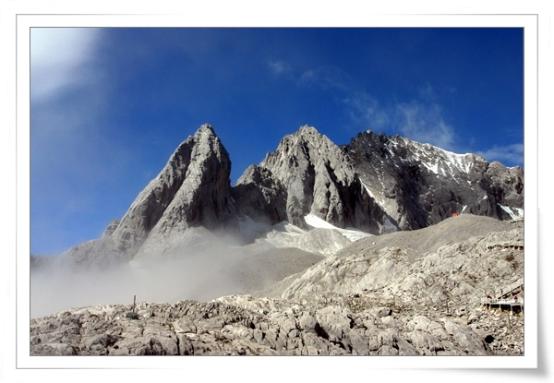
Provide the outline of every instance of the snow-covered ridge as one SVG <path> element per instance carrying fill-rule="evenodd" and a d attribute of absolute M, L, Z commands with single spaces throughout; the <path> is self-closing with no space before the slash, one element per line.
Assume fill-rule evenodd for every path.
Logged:
<path fill-rule="evenodd" d="M 471 170 L 477 157 L 474 153 L 455 153 L 433 145 L 428 143 L 422 143 L 412 140 L 399 138 L 405 144 L 411 146 L 412 152 L 411 158 L 419 162 L 432 173 L 443 176 L 450 176 L 454 177 L 459 173 L 468 174 Z M 398 144 L 394 137 L 391 141 L 395 147 Z"/>
<path fill-rule="evenodd" d="M 444 176 L 451 175 L 455 175 L 456 172 L 469 173 L 474 164 L 474 156 L 470 153 L 461 154 L 452 152 L 433 146 L 429 144 L 425 144 L 424 147 L 429 150 L 429 155 L 422 159 L 422 164 L 427 168 L 431 170 L 436 174 L 441 174 Z"/>

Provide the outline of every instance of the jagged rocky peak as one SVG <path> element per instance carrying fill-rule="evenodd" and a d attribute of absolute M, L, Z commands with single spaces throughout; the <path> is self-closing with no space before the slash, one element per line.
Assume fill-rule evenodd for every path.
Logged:
<path fill-rule="evenodd" d="M 279 144 L 275 151 L 267 155 L 260 165 L 273 170 L 273 173 L 286 184 L 289 177 L 287 172 L 292 168 L 302 169 L 302 159 L 313 166 L 326 163 L 335 170 L 337 171 L 341 179 L 352 178 L 352 170 L 349 164 L 348 158 L 344 156 L 340 148 L 327 137 L 319 132 L 315 127 L 307 125 L 303 125 L 295 132 L 284 137 Z"/>
<path fill-rule="evenodd" d="M 353 172 L 349 165 L 348 159 L 344 156 L 339 147 L 328 138 L 320 133 L 312 126 L 304 125 L 294 133 L 283 137 L 276 150 L 268 155 L 259 166 L 270 170 L 275 177 L 283 184 L 287 191 L 286 212 L 288 221 L 301 227 L 305 226 L 304 216 L 313 213 L 330 222 L 344 226 L 344 219 L 342 199 L 340 195 L 343 188 L 353 180 Z"/>
<path fill-rule="evenodd" d="M 270 182 L 273 180 L 273 175 L 269 169 L 256 165 L 251 165 L 246 168 L 244 172 L 237 181 L 237 184 L 242 184 L 253 183 L 260 184 Z"/>
<path fill-rule="evenodd" d="M 312 126 L 304 125 L 295 132 L 284 137 L 275 151 L 267 155 L 260 165 L 261 168 L 269 169 L 274 177 L 282 183 L 286 191 L 286 219 L 291 223 L 304 228 L 306 224 L 304 217 L 309 214 L 314 215 L 340 227 L 353 226 L 374 232 L 380 232 L 379 228 L 382 223 L 383 218 L 381 209 L 377 207 L 371 197 L 363 194 L 362 188 L 351 162 L 342 149 Z"/>
<path fill-rule="evenodd" d="M 286 210 L 286 190 L 280 180 L 273 176 L 273 174 L 269 169 L 255 165 L 251 165 L 245 171 L 238 180 L 236 185 L 233 189 L 233 196 L 236 202 L 239 213 L 252 219 L 266 221 L 273 224 L 283 221 L 287 219 Z"/>
<path fill-rule="evenodd" d="M 208 230 L 241 227 L 237 224 L 244 217 L 271 224 L 285 221 L 304 228 L 321 219 L 341 228 L 350 227 L 376 234 L 397 230 L 413 230 L 435 224 L 453 215 L 464 213 L 489 216 L 502 219 L 519 219 L 523 217 L 523 169 L 508 168 L 497 162 L 488 163 L 483 157 L 473 154 L 456 154 L 429 144 L 423 144 L 403 137 L 378 134 L 370 131 L 358 134 L 349 144 L 340 147 L 312 126 L 305 125 L 282 139 L 276 148 L 258 165 L 251 165 L 239 179 L 236 186 L 231 189 L 230 180 L 231 163 L 228 153 L 211 125 L 204 124 L 179 145 L 159 174 L 142 190 L 120 221 L 111 223 L 101 238 L 69 251 L 74 259 L 88 259 L 97 254 L 119 254 L 122 259 L 170 242 L 166 239 L 182 237 L 182 233 L 192 227 L 201 226 Z"/>
<path fill-rule="evenodd" d="M 447 177 L 454 177 L 459 175 L 459 173 L 469 174 L 478 163 L 486 163 L 485 158 L 473 153 L 467 153 L 463 154 L 455 153 L 433 145 L 419 142 L 403 137 L 397 135 L 393 136 L 366 131 L 357 135 L 348 146 L 349 150 L 353 152 L 361 152 L 366 154 L 366 159 L 370 160 L 374 157 L 385 159 L 402 160 L 416 163 L 424 167 L 430 172 L 438 176 Z"/>
<path fill-rule="evenodd" d="M 365 187 L 375 198 L 389 216 L 398 224 L 399 228 L 407 230 L 421 228 L 437 223 L 453 214 L 466 213 L 492 216 L 498 218 L 512 218 L 522 212 L 522 178 L 518 178 L 514 171 L 514 177 L 504 176 L 512 171 L 501 165 L 489 164 L 483 157 L 473 153 L 457 154 L 429 144 L 420 143 L 403 137 L 363 132 L 356 137 L 344 148 Z M 513 211 L 515 215 L 511 217 L 507 212 Z M 504 210 L 503 205 L 508 203 L 508 208 Z"/>
<path fill-rule="evenodd" d="M 135 252 L 151 234 L 168 234 L 198 225 L 213 228 L 225 222 L 231 213 L 230 190 L 230 176 L 231 162 L 227 152 L 211 125 L 203 124 L 196 132 L 181 143 L 159 174 L 148 184 L 131 205 L 112 235 L 122 250 Z"/>
<path fill-rule="evenodd" d="M 194 136 L 195 144 L 192 149 L 191 160 L 183 183 L 177 192 L 173 200 L 164 213 L 160 221 L 156 226 L 160 231 L 165 232 L 175 229 L 184 229 L 190 226 L 202 225 L 208 228 L 213 228 L 226 220 L 231 212 L 230 199 L 230 181 L 231 163 L 228 153 L 210 125 L 203 125 Z"/>

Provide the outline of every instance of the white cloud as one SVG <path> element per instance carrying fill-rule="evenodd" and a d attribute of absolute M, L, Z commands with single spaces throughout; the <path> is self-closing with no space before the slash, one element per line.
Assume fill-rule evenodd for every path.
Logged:
<path fill-rule="evenodd" d="M 271 60 L 269 61 L 268 62 L 268 67 L 271 72 L 276 75 L 280 75 L 288 73 L 292 70 L 291 69 L 290 65 L 286 62 L 281 60 Z"/>
<path fill-rule="evenodd" d="M 48 99 L 64 89 L 85 83 L 90 80 L 89 74 L 85 67 L 93 61 L 96 46 L 99 40 L 100 29 L 90 28 L 31 28 L 31 95 L 34 101 L 40 101 Z"/>
<path fill-rule="evenodd" d="M 438 104 L 433 102 L 412 101 L 410 102 L 397 104 L 394 110 L 395 130 L 407 137 L 421 142 L 434 144 L 442 148 L 451 149 L 455 143 L 455 138 L 454 129 L 444 119 L 441 108 Z"/>
<path fill-rule="evenodd" d="M 350 118 L 356 125 L 361 126 L 365 129 L 377 130 L 378 131 L 385 130 L 390 123 L 390 116 L 379 103 L 377 100 L 365 92 L 356 92 L 343 99 L 343 101 L 347 107 L 347 112 Z"/>
<path fill-rule="evenodd" d="M 110 132 L 102 122 L 106 118 L 111 97 L 110 88 L 116 79 L 110 77 L 107 67 L 98 54 L 101 38 L 101 29 L 77 28 L 32 28 L 31 33 L 31 184 L 35 194 L 36 211 L 49 211 L 49 205 L 56 205 L 58 219 L 63 220 L 90 213 L 91 205 L 89 191 L 101 184 L 107 183 L 120 174 L 120 170 L 129 155 L 123 146 L 110 140 Z M 57 235 L 56 228 L 48 229 L 49 216 L 39 212 L 34 224 L 45 229 L 31 235 L 43 236 Z M 70 90 L 75 92 L 69 97 L 62 97 Z M 104 153 L 100 158 L 97 153 Z"/>
<path fill-rule="evenodd" d="M 511 144 L 503 146 L 498 146 L 496 145 L 489 149 L 483 152 L 478 153 L 490 161 L 497 161 L 505 163 L 512 165 L 521 165 L 523 162 L 524 148 L 524 144 Z"/>
<path fill-rule="evenodd" d="M 454 129 L 445 119 L 440 105 L 434 101 L 424 98 L 384 106 L 377 100 L 366 92 L 353 92 L 343 100 L 347 108 L 347 113 L 354 124 L 362 128 L 402 135 L 414 140 L 425 143 L 430 143 L 446 149 L 451 149 L 456 146 Z"/>
<path fill-rule="evenodd" d="M 446 149 L 453 149 L 457 146 L 455 130 L 446 120 L 433 88 L 430 83 L 425 83 L 419 90 L 419 97 L 416 99 L 385 105 L 380 102 L 368 92 L 357 85 L 351 76 L 339 68 L 332 66 L 323 66 L 306 69 L 297 73 L 292 73 L 290 66 L 286 66 L 282 61 L 270 62 L 273 73 L 282 73 L 286 70 L 296 80 L 299 85 L 314 87 L 335 92 L 346 108 L 344 110 L 356 128 L 368 129 L 402 135 L 420 142 L 433 144 Z"/>

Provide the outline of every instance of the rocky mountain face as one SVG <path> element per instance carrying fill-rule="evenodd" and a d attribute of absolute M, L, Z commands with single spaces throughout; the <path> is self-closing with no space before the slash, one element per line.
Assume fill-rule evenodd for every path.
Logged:
<path fill-rule="evenodd" d="M 231 163 L 228 153 L 210 125 L 205 124 L 178 146 L 164 168 L 140 193 L 122 218 L 111 223 L 101 238 L 81 245 L 67 252 L 72 259 L 84 262 L 96 253 L 109 254 L 109 259 L 126 259 L 146 250 L 159 251 L 159 243 L 177 238 L 189 228 L 199 226 L 212 230 L 223 228 L 237 230 L 237 222 L 244 218 L 272 225 L 285 221 L 300 228 L 309 228 L 305 216 L 313 216 L 339 228 L 351 228 L 373 234 L 427 227 L 455 214 L 468 213 L 506 219 L 522 218 L 523 212 L 523 172 L 521 168 L 507 168 L 497 162 L 489 163 L 476 154 L 455 154 L 428 144 L 423 144 L 398 136 L 387 136 L 370 132 L 359 133 L 349 144 L 340 147 L 312 127 L 304 126 L 294 133 L 284 137 L 278 145 L 259 165 L 251 165 L 232 188 L 230 184 Z"/>
<path fill-rule="evenodd" d="M 281 140 L 276 149 L 259 164 L 248 167 L 233 188 L 230 183 L 231 164 L 228 153 L 210 125 L 204 125 L 179 146 L 159 174 L 141 192 L 121 219 L 111 222 L 99 239 L 86 242 L 47 262 L 32 259 L 32 297 L 41 286 L 33 276 L 49 267 L 42 275 L 52 289 L 52 270 L 72 273 L 90 268 L 64 268 L 66 259 L 81 265 L 108 265 L 119 262 L 119 268 L 93 270 L 88 279 L 78 278 L 78 285 L 96 286 L 101 275 L 111 297 L 119 284 L 145 295 L 154 287 L 188 288 L 177 299 L 191 298 L 191 292 L 209 290 L 228 295 L 205 302 L 189 300 L 172 304 L 140 303 L 135 307 L 118 304 L 72 309 L 31 320 L 31 355 L 521 355 L 523 351 L 523 314 L 489 309 L 481 300 L 523 288 L 523 170 L 507 167 L 474 154 L 458 154 L 400 137 L 363 132 L 346 145 L 340 147 L 312 127 L 304 126 Z M 246 243 L 236 236 L 245 231 L 257 234 Z M 72 279 L 70 285 L 82 303 L 79 288 Z M 125 299 L 132 292 L 123 290 Z"/>
<path fill-rule="evenodd" d="M 284 208 L 282 198 L 278 209 L 279 213 L 269 218 L 283 218 L 283 209 L 289 222 L 301 227 L 305 226 L 304 216 L 313 214 L 338 227 L 351 227 L 375 234 L 398 230 L 413 230 L 437 223 L 450 216 L 465 213 L 490 216 L 502 219 L 512 219 L 523 218 L 523 172 L 521 168 L 507 168 L 497 162 L 490 163 L 480 156 L 473 154 L 456 154 L 428 144 L 422 144 L 402 137 L 377 134 L 369 131 L 359 134 L 347 145 L 340 147 L 312 127 L 303 126 L 296 132 L 283 138 L 275 151 L 269 154 L 255 169 L 265 172 L 265 185 L 259 184 L 267 189 L 267 179 L 280 186 L 274 189 L 274 194 L 284 195 L 281 188 L 285 188 L 286 202 Z M 249 170 L 244 175 L 251 188 L 258 184 L 247 177 Z M 238 184 L 238 188 L 245 182 L 242 178 Z"/>
<path fill-rule="evenodd" d="M 313 214 L 339 227 L 353 227 L 372 232 L 378 232 L 383 218 L 383 211 L 368 194 L 363 192 L 362 186 L 348 155 L 328 138 L 320 133 L 313 127 L 303 126 L 295 133 L 284 137 L 275 151 L 267 155 L 259 166 L 270 171 L 272 176 L 283 185 L 286 191 L 286 217 L 289 222 L 300 227 L 306 227 L 304 217 L 308 214 Z"/>
<path fill-rule="evenodd" d="M 57 314 L 31 320 L 31 355 L 365 355 L 521 355 L 523 351 L 523 315 L 503 310 L 492 310 L 482 305 L 482 299 L 488 296 L 496 297 L 522 285 L 523 265 L 523 226 L 521 221 L 503 222 L 489 218 L 468 215 L 448 219 L 438 225 L 415 231 L 384 234 L 376 242 L 375 237 L 363 238 L 339 252 L 316 263 L 300 274 L 286 278 L 277 285 L 283 292 L 280 297 L 241 295 L 225 296 L 209 302 L 183 301 L 173 304 L 140 303 L 134 308 L 130 305 L 105 305 L 62 311 Z M 430 247 L 421 244 L 434 243 Z"/>
<path fill-rule="evenodd" d="M 237 204 L 239 214 L 253 218 L 255 220 L 265 220 L 271 224 L 275 224 L 279 222 L 287 220 L 287 191 L 283 184 L 272 174 L 271 170 L 260 166 L 252 165 L 246 169 L 246 170 L 237 182 L 237 184 L 233 189 L 233 196 Z"/>
<path fill-rule="evenodd" d="M 147 241 L 157 243 L 168 237 L 177 236 L 187 229 L 196 226 L 202 226 L 209 229 L 215 229 L 226 225 L 233 219 L 234 207 L 231 195 L 230 179 L 231 163 L 228 153 L 210 125 L 204 124 L 192 135 L 179 145 L 159 174 L 140 192 L 123 217 L 110 223 L 100 239 L 87 242 L 69 250 L 66 255 L 77 263 L 89 264 L 91 259 L 96 263 L 108 263 L 117 258 L 127 259 L 136 254 Z"/>
<path fill-rule="evenodd" d="M 428 144 L 423 144 L 398 136 L 389 137 L 368 131 L 360 134 L 343 148 L 352 161 L 363 185 L 392 220 L 393 224 L 401 230 L 422 228 L 439 222 L 453 214 L 468 213 L 506 219 L 523 217 L 523 172 L 521 168 L 507 168 L 497 162 L 488 163 L 484 158 L 475 154 L 456 154 Z"/>
<path fill-rule="evenodd" d="M 226 223 L 232 212 L 229 177 L 232 163 L 227 152 L 210 125 L 202 125 L 196 133 L 185 140 L 177 149 L 157 177 L 149 183 L 132 204 L 117 226 L 111 229 L 111 236 L 122 249 L 135 249 L 143 243 L 148 236 L 161 237 L 180 232 L 192 226 L 202 226 L 211 229 Z"/>

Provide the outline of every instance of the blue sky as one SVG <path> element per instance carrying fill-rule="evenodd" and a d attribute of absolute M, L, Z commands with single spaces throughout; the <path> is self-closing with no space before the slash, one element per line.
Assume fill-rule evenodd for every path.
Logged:
<path fill-rule="evenodd" d="M 118 29 L 70 28 L 58 29 L 34 28 L 31 34 L 31 251 L 36 254 L 54 254 L 80 242 L 98 237 L 109 222 L 123 214 L 137 194 L 159 171 L 178 144 L 205 122 L 212 123 L 231 156 L 233 182 L 249 164 L 258 162 L 277 145 L 281 137 L 304 124 L 314 125 L 338 144 L 345 144 L 359 132 L 367 129 L 406 136 L 459 152 L 479 152 L 490 160 L 498 160 L 510 166 L 523 164 L 523 30 L 514 28 L 434 29 L 387 28 L 367 29 Z"/>

